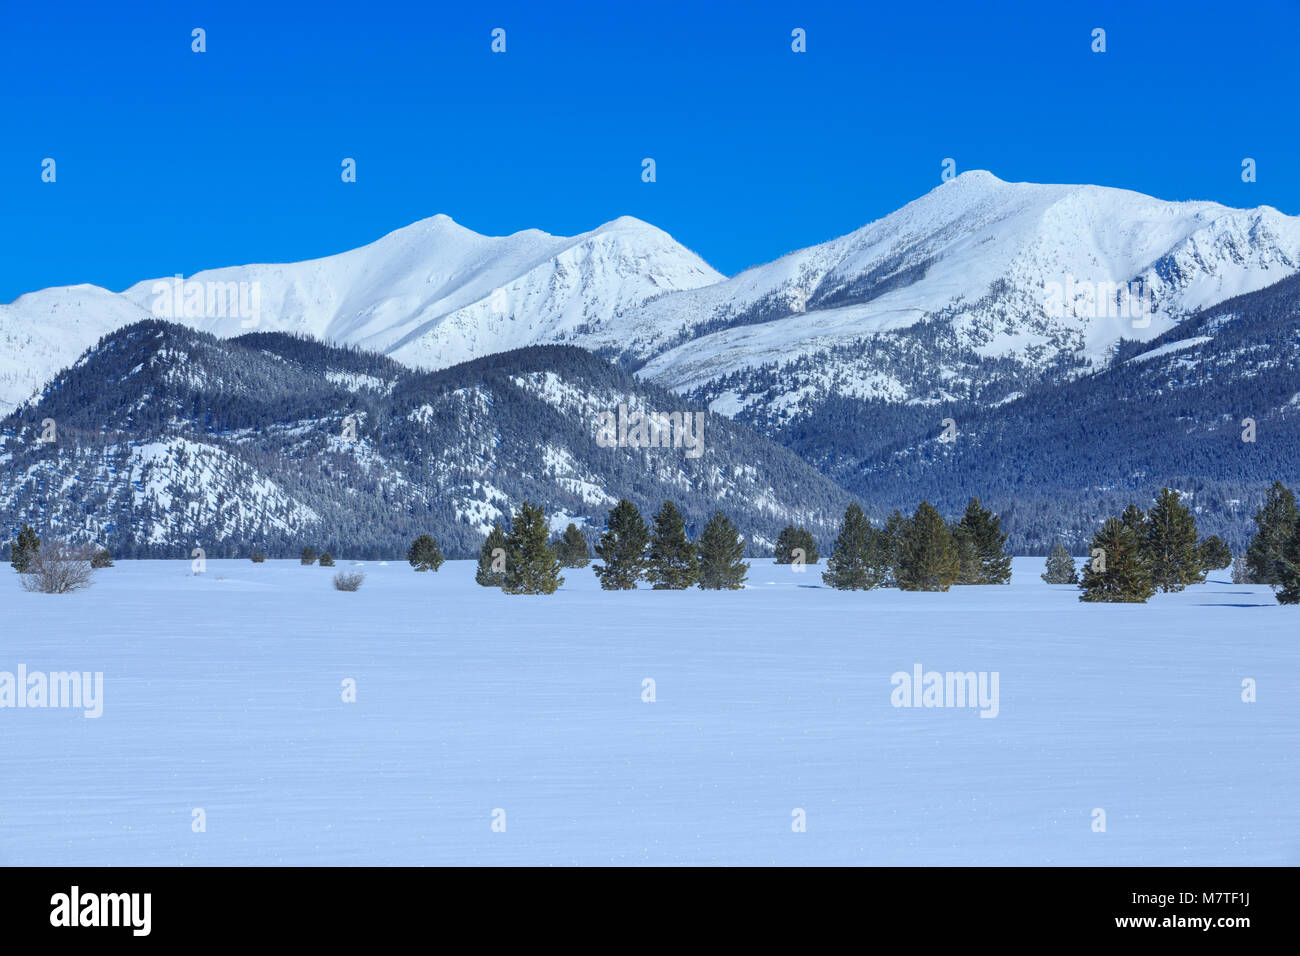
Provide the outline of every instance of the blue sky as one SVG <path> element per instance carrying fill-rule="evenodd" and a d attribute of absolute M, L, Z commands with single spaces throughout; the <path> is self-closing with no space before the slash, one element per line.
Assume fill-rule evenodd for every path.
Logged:
<path fill-rule="evenodd" d="M 1300 9 L 1295 0 L 1245 3 L 739 3 L 520 4 L 173 2 L 9 4 L 0 40 L 0 303 L 46 285 L 91 282 L 118 290 L 140 279 L 231 264 L 311 258 L 357 246 L 439 211 L 480 233 L 503 234 L 530 227 L 571 235 L 627 213 L 661 226 L 727 274 L 860 227 L 938 185 L 943 158 L 1008 179 L 1119 185 L 1170 199 L 1198 198 L 1300 213 L 1300 125 L 1296 121 Z M 208 52 L 191 53 L 190 30 L 206 29 Z M 358 160 L 358 182 L 341 182 L 342 158 Z M 489 51 L 494 27 L 508 31 L 505 55 Z M 1241 182 L 1242 158 L 1258 161 L 1258 182 Z M 1107 53 L 1089 50 L 1094 27 L 1107 30 Z M 656 159 L 658 182 L 641 182 L 642 158 Z M 790 51 L 794 27 L 806 29 L 808 53 Z M 45 156 L 57 161 L 57 183 L 39 179 Z"/>

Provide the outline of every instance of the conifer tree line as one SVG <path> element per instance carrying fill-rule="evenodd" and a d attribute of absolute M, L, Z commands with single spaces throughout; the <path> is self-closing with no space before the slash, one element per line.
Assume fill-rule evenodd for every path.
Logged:
<path fill-rule="evenodd" d="M 822 579 L 827 586 L 845 590 L 868 590 L 880 587 L 894 587 L 904 590 L 947 591 L 952 585 L 989 585 L 1009 583 L 1011 574 L 1011 559 L 1005 549 L 1007 534 L 1002 531 L 999 518 L 981 506 L 978 498 L 972 498 L 960 520 L 949 524 L 929 502 L 922 502 L 910 517 L 895 510 L 880 527 L 874 527 L 856 503 L 849 505 Z"/>
<path fill-rule="evenodd" d="M 736 527 L 720 509 L 708 520 L 696 541 L 691 542 L 681 510 L 671 501 L 665 501 L 648 526 L 633 503 L 625 499 L 619 501 L 611 511 L 595 551 L 601 563 L 593 565 L 593 570 L 604 590 L 631 590 L 644 581 L 656 590 L 683 590 L 692 587 L 709 590 L 735 590 L 743 587 L 749 566 L 743 559 L 745 544 Z"/>
<path fill-rule="evenodd" d="M 705 589 L 737 589 L 743 586 L 749 565 L 743 559 L 745 543 L 732 522 L 719 510 L 707 523 L 696 543 L 689 540 L 683 515 L 674 503 L 666 500 L 648 527 L 633 502 L 621 499 L 610 512 L 594 552 L 599 560 L 592 568 L 603 590 L 630 590 L 645 582 L 659 590 L 682 590 L 693 586 Z M 542 509 L 525 502 L 513 516 L 509 533 L 495 523 L 480 550 L 475 580 L 484 587 L 500 587 L 508 593 L 553 593 L 563 581 L 558 572 L 563 567 L 585 567 L 591 560 L 588 542 L 579 528 L 570 523 L 561 537 L 551 544 L 546 541 L 546 524 Z"/>
<path fill-rule="evenodd" d="M 1257 530 L 1244 554 L 1234 558 L 1226 542 L 1214 535 L 1198 540 L 1195 517 L 1177 492 L 1164 487 L 1147 512 L 1132 504 L 1119 516 L 1108 518 L 1093 537 L 1080 582 L 1080 600 L 1094 602 L 1142 603 L 1157 592 L 1179 592 L 1189 584 L 1205 581 L 1209 571 L 1231 567 L 1233 582 L 1273 585 L 1280 604 L 1300 604 L 1300 517 L 1293 493 L 1279 482 L 1274 482 L 1254 517 Z M 1065 550 L 1057 543 L 1043 578 L 1051 583 L 1071 583 L 1059 554 Z"/>
<path fill-rule="evenodd" d="M 1198 537 L 1195 517 L 1178 492 L 1164 487 L 1147 512 L 1131 503 L 1121 515 L 1108 518 L 1093 536 L 1081 573 L 1060 540 L 1048 556 L 1042 578 L 1046 583 L 1078 585 L 1082 602 L 1142 603 L 1158 592 L 1176 592 L 1207 579 L 1208 571 L 1231 567 L 1232 582 L 1270 585 L 1281 604 L 1300 604 L 1300 509 L 1291 490 L 1275 481 L 1254 516 L 1257 531 L 1244 552 L 1235 556 L 1219 536 Z M 950 523 L 924 500 L 909 517 L 896 510 L 875 528 L 857 503 L 848 505 L 822 579 L 827 586 L 845 591 L 892 587 L 904 590 L 945 591 L 954 585 L 992 585 L 1010 582 L 1011 564 L 999 518 L 972 497 L 960 519 Z M 645 583 L 658 590 L 742 589 L 750 565 L 743 560 L 745 544 L 733 522 L 719 509 L 708 521 L 695 542 L 689 538 L 683 514 L 673 501 L 665 501 L 648 526 L 634 504 L 623 498 L 612 509 L 594 551 L 600 562 L 592 568 L 604 590 L 628 590 Z M 562 584 L 561 568 L 579 568 L 591 563 L 591 549 L 583 532 L 573 522 L 552 542 L 543 506 L 524 501 L 511 517 L 509 531 L 494 523 L 480 550 L 475 582 L 513 594 L 550 594 Z M 821 557 L 809 530 L 789 524 L 779 535 L 772 554 L 777 564 L 816 565 Z M 416 571 L 437 571 L 445 561 L 436 539 L 424 533 L 412 542 L 406 558 Z M 25 523 L 9 547 L 14 570 L 24 573 L 41 545 L 37 532 Z M 333 566 L 332 556 L 304 546 L 300 563 Z M 112 567 L 112 554 L 101 548 L 93 556 L 94 567 Z M 254 550 L 252 561 L 265 561 L 265 552 Z"/>

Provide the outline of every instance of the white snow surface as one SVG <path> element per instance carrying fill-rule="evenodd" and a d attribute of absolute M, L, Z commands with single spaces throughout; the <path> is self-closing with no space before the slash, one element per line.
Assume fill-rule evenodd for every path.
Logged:
<path fill-rule="evenodd" d="M 952 864 L 1295 865 L 1300 863 L 1300 659 L 1296 609 L 1277 606 L 1268 587 L 1232 585 L 1225 575 L 1142 605 L 1083 605 L 1074 588 L 1042 583 L 1043 558 L 1016 558 L 1011 586 L 956 588 L 947 593 L 839 592 L 820 587 L 819 574 L 755 561 L 743 592 L 601 592 L 590 570 L 569 571 L 555 595 L 523 598 L 476 586 L 473 562 L 448 562 L 436 575 L 371 561 L 360 592 L 333 591 L 331 570 L 285 561 L 210 561 L 201 577 L 184 561 L 125 562 L 97 573 L 92 589 L 68 597 L 25 593 L 13 573 L 0 574 L 0 671 L 103 671 L 103 716 L 89 720 L 73 709 L 0 709 L 7 768 L 0 792 L 0 865 L 249 864 Z M 891 674 L 924 670 L 999 672 L 999 716 L 988 720 L 970 708 L 893 708 Z M 1257 681 L 1258 702 L 1241 701 L 1244 678 Z M 1091 831 L 1093 808 L 1107 811 L 1106 833 Z M 356 680 L 357 703 L 340 701 L 344 679 Z M 791 832 L 794 809 L 807 812 L 807 833 Z M 193 809 L 206 811 L 207 832 L 191 832 Z M 657 701 L 641 701 L 644 679 L 655 680 Z M 506 811 L 506 832 L 491 831 L 495 809 Z"/>

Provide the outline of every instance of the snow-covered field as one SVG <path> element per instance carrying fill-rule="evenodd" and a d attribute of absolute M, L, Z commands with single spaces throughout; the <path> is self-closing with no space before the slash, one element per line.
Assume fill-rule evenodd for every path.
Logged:
<path fill-rule="evenodd" d="M 601 592 L 589 569 L 567 572 L 566 587 L 551 597 L 513 597 L 474 585 L 472 562 L 450 562 L 436 575 L 369 562 L 360 592 L 333 591 L 330 570 L 284 562 L 211 561 L 201 578 L 184 562 L 125 562 L 99 573 L 91 590 L 68 597 L 26 594 L 8 568 L 0 569 L 0 671 L 103 671 L 103 716 L 93 720 L 72 709 L 0 709 L 0 864 L 20 864 L 1277 864 L 1300 864 L 1300 609 L 1277 607 L 1269 588 L 1233 585 L 1221 571 L 1208 583 L 1137 606 L 1083 605 L 1072 588 L 1041 583 L 1042 558 L 1018 558 L 1010 587 L 960 588 L 945 594 L 834 591 L 820 587 L 819 573 L 755 563 L 745 592 Z M 971 708 L 894 708 L 891 674 L 923 670 L 998 672 L 998 716 L 988 720 Z M 1244 679 L 1256 681 L 1258 702 L 1242 702 Z M 1106 833 L 1093 832 L 1093 808 L 1106 810 Z M 342 702 L 344 680 L 356 680 L 356 703 Z M 795 808 L 806 812 L 806 833 L 791 830 Z M 196 807 L 206 814 L 206 832 L 191 831 Z M 644 679 L 654 679 L 655 702 L 642 702 Z M 492 830 L 496 809 L 505 810 L 505 833 Z"/>

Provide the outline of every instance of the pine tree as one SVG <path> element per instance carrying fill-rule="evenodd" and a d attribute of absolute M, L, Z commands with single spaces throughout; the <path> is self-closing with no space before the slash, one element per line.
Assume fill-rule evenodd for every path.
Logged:
<path fill-rule="evenodd" d="M 480 551 L 475 579 L 478 584 L 485 587 L 503 587 L 505 583 L 506 551 L 507 541 L 506 535 L 499 523 L 494 523 Z"/>
<path fill-rule="evenodd" d="M 1251 577 L 1250 572 L 1246 564 L 1245 553 L 1240 551 L 1233 559 L 1231 571 L 1231 575 L 1232 583 L 1238 585 L 1251 583 Z"/>
<path fill-rule="evenodd" d="M 910 520 L 903 537 L 898 572 L 899 587 L 904 590 L 923 590 L 946 591 L 956 579 L 960 569 L 957 547 L 947 524 L 937 510 L 927 502 L 922 502 Z"/>
<path fill-rule="evenodd" d="M 92 569 L 100 569 L 114 566 L 113 557 L 111 551 L 106 548 L 99 548 L 94 553 L 91 559 L 91 565 Z"/>
<path fill-rule="evenodd" d="M 1148 513 L 1141 545 L 1155 587 L 1166 592 L 1180 591 L 1188 585 L 1200 580 L 1202 573 L 1195 520 L 1189 509 L 1181 503 L 1179 493 L 1164 487 Z"/>
<path fill-rule="evenodd" d="M 902 548 L 910 520 L 896 509 L 887 518 L 883 527 L 876 534 L 878 547 L 884 563 L 885 575 L 884 585 L 888 587 L 898 587 L 899 568 L 901 560 Z"/>
<path fill-rule="evenodd" d="M 1253 583 L 1275 585 L 1279 583 L 1278 568 L 1282 550 L 1300 517 L 1294 496 L 1281 482 L 1275 481 L 1267 493 L 1264 504 L 1257 510 L 1254 517 L 1258 530 L 1249 545 L 1246 554 L 1246 561 Z"/>
<path fill-rule="evenodd" d="M 1233 562 L 1233 555 L 1227 543 L 1220 537 L 1216 535 L 1209 535 L 1197 545 L 1200 563 L 1204 571 L 1223 569 L 1229 567 Z M 1206 576 L 1202 573 L 1202 579 Z"/>
<path fill-rule="evenodd" d="M 647 578 L 653 583 L 653 589 L 684 590 L 697 582 L 698 575 L 698 561 L 694 545 L 687 538 L 683 517 L 672 501 L 665 501 L 659 512 L 655 515 L 649 541 L 648 570 Z"/>
<path fill-rule="evenodd" d="M 1292 533 L 1283 546 L 1276 565 L 1278 581 L 1276 596 L 1280 604 L 1293 605 L 1300 604 L 1300 522 L 1296 523 Z"/>
<path fill-rule="evenodd" d="M 1090 551 L 1095 556 L 1085 564 L 1081 584 L 1080 601 L 1095 602 L 1144 603 L 1154 592 L 1150 571 L 1146 564 L 1138 534 L 1120 518 L 1108 518 L 1092 539 Z"/>
<path fill-rule="evenodd" d="M 702 589 L 742 589 L 750 565 L 743 561 L 745 543 L 740 537 L 734 524 L 719 509 L 707 522 L 702 532 L 697 546 L 699 558 L 698 586 Z"/>
<path fill-rule="evenodd" d="M 333 557 L 328 551 L 321 553 L 319 560 L 319 567 L 333 567 L 335 564 Z"/>
<path fill-rule="evenodd" d="M 774 548 L 773 556 L 775 563 L 788 565 L 798 562 L 808 566 L 818 564 L 819 556 L 815 541 L 811 533 L 805 528 L 788 525 L 781 531 Z"/>
<path fill-rule="evenodd" d="M 11 565 L 18 573 L 26 573 L 36 552 L 40 546 L 40 540 L 33 529 L 24 522 L 12 547 L 11 554 Z"/>
<path fill-rule="evenodd" d="M 409 548 L 407 554 L 408 563 L 418 572 L 431 570 L 436 572 L 445 561 L 435 538 L 428 534 L 421 534 L 413 542 Z"/>
<path fill-rule="evenodd" d="M 595 550 L 597 555 L 606 563 L 594 565 L 593 569 L 601 584 L 602 589 L 613 590 L 636 589 L 637 581 L 644 576 L 648 565 L 649 532 L 635 505 L 624 498 L 609 513 L 606 530 L 602 534 Z"/>
<path fill-rule="evenodd" d="M 965 581 L 959 578 L 959 583 L 985 585 L 1008 584 L 1011 577 L 1011 557 L 1005 553 L 1005 545 L 1008 535 L 1002 531 L 999 517 L 981 506 L 978 498 L 972 498 L 958 527 L 961 536 L 968 539 L 974 552 L 974 568 Z"/>
<path fill-rule="evenodd" d="M 980 583 L 980 568 L 979 555 L 972 535 L 961 523 L 950 525 L 950 530 L 958 559 L 958 574 L 955 584 L 962 585 L 974 585 Z"/>
<path fill-rule="evenodd" d="M 1065 584 L 1076 585 L 1079 581 L 1074 559 L 1065 548 L 1058 539 L 1046 560 L 1046 570 L 1041 576 L 1046 583 L 1053 584 Z"/>
<path fill-rule="evenodd" d="M 1140 543 L 1145 539 L 1146 532 L 1147 514 L 1135 504 L 1130 504 L 1120 516 L 1120 521 L 1134 532 Z"/>
<path fill-rule="evenodd" d="M 304 546 L 301 553 L 300 562 L 303 565 L 311 565 L 315 563 L 317 557 L 313 549 L 309 546 Z"/>
<path fill-rule="evenodd" d="M 822 576 L 823 582 L 830 587 L 843 590 L 871 589 L 882 584 L 882 576 L 871 564 L 873 537 L 871 524 L 857 503 L 850 503 L 847 507 L 833 550 Z"/>
<path fill-rule="evenodd" d="M 563 583 L 558 559 L 548 543 L 549 531 L 543 508 L 525 500 L 513 516 L 511 529 L 506 538 L 506 566 L 503 590 L 509 594 L 551 594 Z"/>
<path fill-rule="evenodd" d="M 590 561 L 589 547 L 586 537 L 574 523 L 569 523 L 556 549 L 563 567 L 576 568 L 585 567 Z"/>

